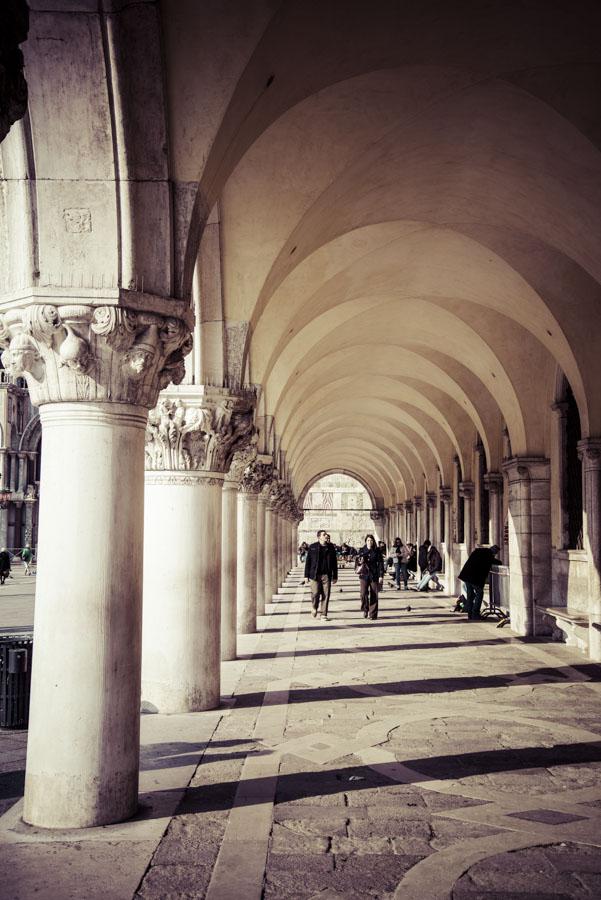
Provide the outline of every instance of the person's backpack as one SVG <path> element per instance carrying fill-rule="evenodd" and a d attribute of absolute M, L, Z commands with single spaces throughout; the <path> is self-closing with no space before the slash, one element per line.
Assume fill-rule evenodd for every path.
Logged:
<path fill-rule="evenodd" d="M 441 571 L 442 567 L 442 558 L 439 552 L 435 547 L 431 547 L 428 557 L 428 567 L 431 572 L 436 572 Z"/>

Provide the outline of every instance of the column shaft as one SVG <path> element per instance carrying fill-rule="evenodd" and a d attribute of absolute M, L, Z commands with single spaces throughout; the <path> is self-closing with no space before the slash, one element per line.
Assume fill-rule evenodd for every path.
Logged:
<path fill-rule="evenodd" d="M 25 822 L 44 827 L 83 827 L 120 821 L 133 815 L 137 807 L 139 739 L 142 573 L 143 480 L 146 409 L 136 406 L 81 402 L 46 404 L 40 408 L 44 446 L 42 469 L 35 624 L 36 645 L 33 665 L 24 811 Z"/>
<path fill-rule="evenodd" d="M 257 590 L 257 616 L 261 616 L 265 615 L 265 535 L 267 498 L 263 496 L 259 495 L 257 499 L 257 561 L 256 568 Z"/>
<path fill-rule="evenodd" d="M 236 625 L 237 609 L 237 552 L 238 548 L 237 529 L 238 483 L 225 480 L 223 485 L 222 502 L 221 594 L 221 660 L 226 661 L 237 659 L 237 629 Z"/>
<path fill-rule="evenodd" d="M 237 568 L 237 634 L 247 634 L 256 632 L 257 596 L 257 494 L 253 492 L 239 492 L 238 497 L 238 545 Z"/>
<path fill-rule="evenodd" d="M 273 526 L 274 518 L 274 512 L 268 503 L 266 507 L 265 522 L 264 555 L 265 589 L 265 603 L 272 603 L 272 596 L 275 592 L 274 579 L 274 566 L 273 562 L 274 550 Z"/>
<path fill-rule="evenodd" d="M 589 566 L 589 655 L 592 660 L 601 661 L 601 439 L 585 439 L 579 443 L 579 453 L 582 464 L 583 490 L 583 528 L 584 546 L 588 554 Z"/>

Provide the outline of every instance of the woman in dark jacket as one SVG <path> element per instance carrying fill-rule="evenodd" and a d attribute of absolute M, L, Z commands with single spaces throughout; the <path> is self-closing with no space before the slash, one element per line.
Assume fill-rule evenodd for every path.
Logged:
<path fill-rule="evenodd" d="M 384 563 L 381 552 L 377 545 L 375 538 L 372 534 L 367 534 L 365 540 L 365 544 L 356 557 L 355 567 L 360 579 L 361 591 L 361 609 L 365 618 L 377 619 L 378 613 L 378 598 L 384 575 Z"/>

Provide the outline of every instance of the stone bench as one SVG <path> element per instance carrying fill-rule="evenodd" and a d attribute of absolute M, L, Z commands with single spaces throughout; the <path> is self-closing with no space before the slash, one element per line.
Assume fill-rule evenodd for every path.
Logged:
<path fill-rule="evenodd" d="M 584 653 L 588 653 L 589 637 L 589 622 L 588 615 L 581 610 L 568 607 L 548 607 L 543 610 L 544 615 L 551 627 L 552 633 L 552 638 L 578 648 Z"/>

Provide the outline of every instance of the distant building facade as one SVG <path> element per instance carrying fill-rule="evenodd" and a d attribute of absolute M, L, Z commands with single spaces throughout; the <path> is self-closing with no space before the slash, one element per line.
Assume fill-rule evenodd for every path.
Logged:
<path fill-rule="evenodd" d="M 28 391 L 23 378 L 12 379 L 4 369 L 0 369 L 0 547 L 7 547 L 13 551 L 20 549 L 26 545 L 37 546 L 37 533 L 40 468 L 41 430 L 38 412 L 31 405 Z"/>
<path fill-rule="evenodd" d="M 311 542 L 316 539 L 316 531 L 320 528 L 326 528 L 329 532 L 333 542 L 339 545 L 344 542 L 356 547 L 361 546 L 366 533 L 373 530 L 373 523 L 370 515 L 372 504 L 368 492 L 357 480 L 347 475 L 335 474 L 319 479 L 307 492 L 304 502 L 304 517 L 299 528 L 299 543 L 303 541 Z"/>

